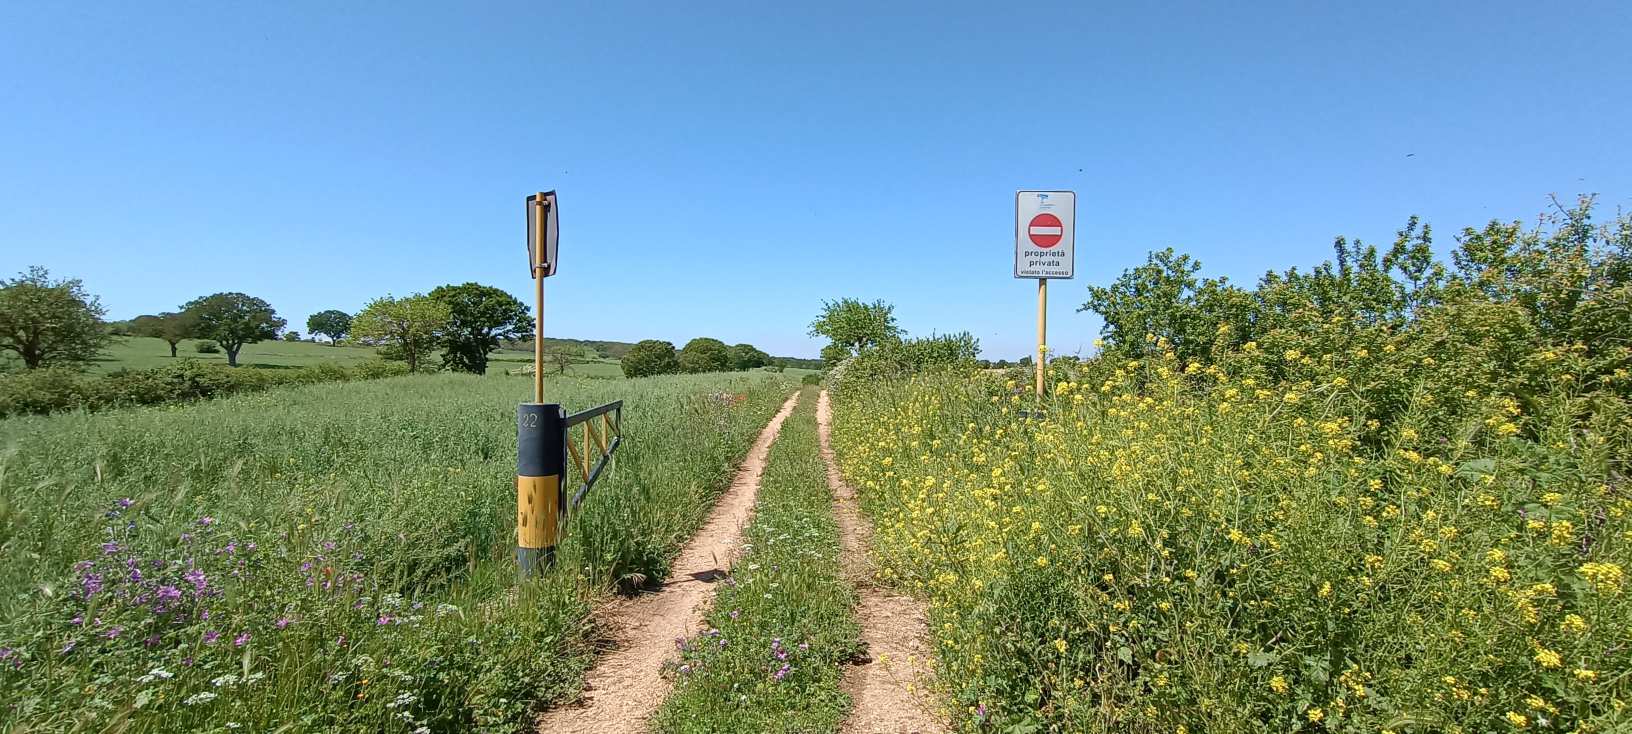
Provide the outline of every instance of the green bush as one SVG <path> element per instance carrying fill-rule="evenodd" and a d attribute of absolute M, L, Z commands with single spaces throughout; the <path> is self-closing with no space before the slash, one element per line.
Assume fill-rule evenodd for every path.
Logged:
<path fill-rule="evenodd" d="M 22 370 L 0 374 L 0 417 L 11 415 L 44 413 L 70 409 L 86 405 L 89 395 L 86 382 L 80 372 L 69 368 L 44 368 L 31 370 Z"/>
<path fill-rule="evenodd" d="M 270 370 L 232 368 L 185 358 L 178 362 L 147 370 L 118 372 L 98 377 L 63 369 L 28 370 L 0 375 L 0 417 L 81 409 L 90 410 L 206 399 L 282 386 L 373 379 L 406 374 L 406 365 L 375 360 L 348 367 L 331 363 L 299 368 Z"/>
<path fill-rule="evenodd" d="M 681 369 L 674 345 L 666 341 L 649 339 L 636 343 L 620 360 L 622 370 L 625 376 L 630 378 L 679 373 Z"/>
<path fill-rule="evenodd" d="M 206 354 L 214 354 L 221 353 L 222 350 L 219 344 L 213 340 L 207 339 L 201 339 L 195 343 L 194 348 L 197 353 Z"/>

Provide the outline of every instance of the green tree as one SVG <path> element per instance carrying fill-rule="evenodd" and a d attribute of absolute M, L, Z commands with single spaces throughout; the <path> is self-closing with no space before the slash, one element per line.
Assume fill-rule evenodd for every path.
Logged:
<path fill-rule="evenodd" d="M 237 358 L 240 350 L 246 344 L 277 338 L 278 333 L 286 324 L 265 300 L 236 292 L 225 292 L 195 299 L 182 306 L 182 310 L 194 323 L 193 336 L 211 339 L 219 343 L 227 355 L 229 366 L 237 366 Z"/>
<path fill-rule="evenodd" d="M 486 372 L 489 354 L 499 348 L 501 340 L 518 341 L 532 338 L 534 329 L 530 312 L 526 305 L 502 289 L 470 282 L 459 285 L 445 285 L 432 290 L 429 296 L 448 306 L 450 320 L 442 334 L 443 365 L 454 370 L 482 374 Z"/>
<path fill-rule="evenodd" d="M 772 363 L 769 355 L 750 344 L 743 343 L 732 346 L 727 350 L 731 369 L 739 371 L 748 370 L 766 366 Z"/>
<path fill-rule="evenodd" d="M 620 361 L 625 376 L 631 378 L 676 373 L 680 371 L 680 364 L 673 344 L 666 341 L 649 339 L 641 341 L 632 346 Z"/>
<path fill-rule="evenodd" d="M 301 341 L 301 334 L 297 331 L 291 330 L 286 332 L 282 335 L 282 339 L 287 342 L 296 342 Z"/>
<path fill-rule="evenodd" d="M 34 266 L 13 279 L 0 281 L 0 349 L 16 353 L 28 369 L 48 366 L 80 364 L 94 359 L 110 338 L 102 321 L 105 310 L 96 297 L 86 293 L 78 279 L 52 281 L 46 268 Z"/>
<path fill-rule="evenodd" d="M 681 350 L 678 358 L 681 371 L 688 373 L 700 373 L 726 371 L 731 367 L 728 349 L 724 343 L 714 338 L 699 337 L 688 342 Z"/>
<path fill-rule="evenodd" d="M 893 314 L 894 307 L 879 299 L 869 304 L 853 298 L 844 298 L 837 301 L 824 301 L 821 314 L 811 323 L 809 334 L 813 336 L 827 336 L 832 342 L 847 348 L 853 353 L 867 347 L 899 339 L 903 332 L 896 324 Z"/>
<path fill-rule="evenodd" d="M 850 348 L 833 341 L 824 347 L 819 354 L 824 367 L 830 369 L 836 366 L 840 363 L 854 355 Z"/>
<path fill-rule="evenodd" d="M 307 321 L 308 332 L 315 335 L 319 334 L 329 337 L 332 345 L 337 345 L 339 339 L 344 338 L 351 332 L 352 316 L 343 311 L 331 309 L 312 314 Z"/>
<path fill-rule="evenodd" d="M 451 319 L 450 307 L 444 302 L 423 294 L 415 294 L 402 298 L 387 296 L 370 301 L 352 321 L 352 336 L 358 341 L 379 348 L 381 355 L 388 359 L 405 361 L 410 372 L 417 371 L 422 362 L 432 354 L 443 339 L 443 334 Z"/>
<path fill-rule="evenodd" d="M 166 312 L 155 315 L 141 315 L 131 321 L 130 330 L 131 335 L 163 339 L 169 345 L 171 358 L 176 357 L 179 343 L 192 335 L 196 325 L 192 317 L 185 312 Z"/>

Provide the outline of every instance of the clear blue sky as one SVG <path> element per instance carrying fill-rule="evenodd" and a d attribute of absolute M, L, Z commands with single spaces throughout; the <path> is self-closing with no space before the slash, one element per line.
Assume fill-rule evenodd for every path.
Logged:
<path fill-rule="evenodd" d="M 887 298 L 910 333 L 971 329 L 994 358 L 1026 354 L 1034 340 L 1035 284 L 1011 278 L 1013 191 L 1062 187 L 1079 192 L 1077 279 L 1051 283 L 1051 345 L 1064 352 L 1089 349 L 1099 322 L 1076 312 L 1090 283 L 1104 281 L 1170 244 L 1201 257 L 1210 272 L 1251 280 L 1266 269 L 1319 262 L 1338 233 L 1384 243 L 1411 213 L 1425 216 L 1447 246 L 1454 231 L 1492 219 L 1534 219 L 1552 193 L 1598 192 L 1607 208 L 1632 206 L 1632 3 L 985 3 L 10 3 L 0 9 L 0 268 L 12 273 L 34 263 L 84 280 L 118 318 L 167 309 L 210 291 L 239 290 L 266 298 L 300 331 L 311 312 L 473 279 L 530 298 L 521 221 L 524 194 L 554 187 L 562 198 L 562 272 L 549 281 L 547 334 L 585 338 L 685 340 L 701 334 L 754 343 L 776 354 L 813 356 L 821 345 L 804 333 L 822 298 Z"/>

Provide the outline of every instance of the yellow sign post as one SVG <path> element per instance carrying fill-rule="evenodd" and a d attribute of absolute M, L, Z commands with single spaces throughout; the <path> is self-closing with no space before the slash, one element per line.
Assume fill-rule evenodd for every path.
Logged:
<path fill-rule="evenodd" d="M 526 198 L 527 240 L 530 272 L 535 282 L 535 333 L 533 402 L 520 405 L 517 412 L 517 520 L 516 553 L 519 574 L 525 578 L 542 565 L 553 562 L 554 550 L 565 508 L 565 414 L 560 404 L 545 404 L 543 391 L 544 279 L 555 273 L 557 261 L 558 225 L 556 195 L 553 191 L 534 194 Z"/>
<path fill-rule="evenodd" d="M 1038 283 L 1038 299 L 1037 332 L 1038 345 L 1036 363 L 1035 390 L 1037 397 L 1041 398 L 1044 394 L 1045 366 L 1046 362 L 1047 296 L 1047 278 L 1039 278 Z"/>

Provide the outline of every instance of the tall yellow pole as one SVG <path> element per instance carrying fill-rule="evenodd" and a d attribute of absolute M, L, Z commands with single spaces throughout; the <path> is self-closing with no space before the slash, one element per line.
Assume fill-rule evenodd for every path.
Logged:
<path fill-rule="evenodd" d="M 1042 398 L 1044 394 L 1044 382 L 1046 355 L 1046 335 L 1047 279 L 1039 278 L 1037 326 L 1038 330 L 1038 348 L 1037 352 L 1035 390 L 1038 398 Z"/>
<path fill-rule="evenodd" d="M 544 403 L 543 374 L 544 302 L 544 278 L 542 269 L 536 261 L 533 265 L 533 273 L 535 281 L 535 295 L 536 311 L 535 315 L 534 386 L 535 403 Z M 539 210 L 535 216 L 536 228 L 534 235 L 540 257 L 545 255 L 545 220 L 548 213 L 545 209 L 543 192 L 539 192 L 535 204 Z"/>

